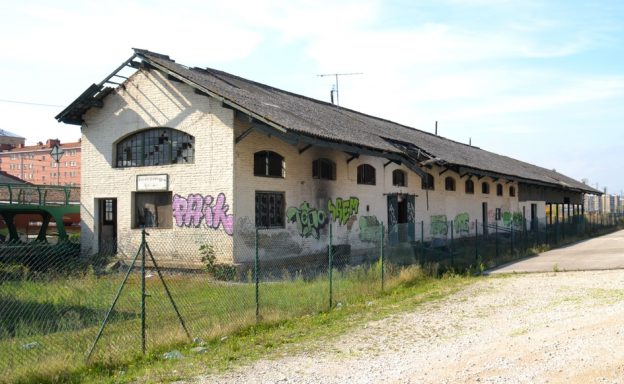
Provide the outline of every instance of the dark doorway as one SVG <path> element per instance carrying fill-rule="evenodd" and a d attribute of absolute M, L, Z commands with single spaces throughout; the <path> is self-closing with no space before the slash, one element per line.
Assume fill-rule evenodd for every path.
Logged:
<path fill-rule="evenodd" d="M 117 200 L 113 198 L 104 198 L 102 199 L 98 199 L 99 219 L 99 230 L 98 234 L 99 240 L 99 246 L 98 250 L 100 254 L 116 254 L 117 250 Z"/>
<path fill-rule="evenodd" d="M 414 241 L 415 233 L 415 196 L 411 195 L 388 195 L 388 242 L 390 246 L 395 245 L 398 243 L 410 242 Z"/>
<path fill-rule="evenodd" d="M 488 219 L 488 206 L 487 202 L 483 202 L 482 205 L 482 214 L 483 230 L 483 234 L 486 235 L 488 234 L 488 224 L 489 226 Z"/>
<path fill-rule="evenodd" d="M 531 219 L 531 230 L 533 231 L 537 230 L 538 223 L 537 204 L 531 204 L 530 221 Z"/>

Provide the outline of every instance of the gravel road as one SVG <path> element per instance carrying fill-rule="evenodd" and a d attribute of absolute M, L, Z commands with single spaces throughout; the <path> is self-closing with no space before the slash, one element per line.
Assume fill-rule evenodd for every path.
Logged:
<path fill-rule="evenodd" d="M 517 275 L 501 278 L 486 278 L 443 300 L 425 304 L 413 312 L 396 315 L 363 325 L 329 343 L 305 349 L 296 355 L 269 360 L 262 360 L 223 374 L 198 377 L 193 382 L 206 383 L 624 383 L 624 270 L 568 272 Z"/>

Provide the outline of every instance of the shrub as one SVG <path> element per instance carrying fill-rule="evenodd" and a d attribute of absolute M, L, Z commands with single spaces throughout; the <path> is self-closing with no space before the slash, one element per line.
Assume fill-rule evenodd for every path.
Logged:
<path fill-rule="evenodd" d="M 208 273 L 217 280 L 226 281 L 230 281 L 235 279 L 237 275 L 237 270 L 233 265 L 220 263 L 217 262 L 214 247 L 210 244 L 204 244 L 200 246 L 199 251 L 202 256 L 201 260 L 205 267 Z"/>

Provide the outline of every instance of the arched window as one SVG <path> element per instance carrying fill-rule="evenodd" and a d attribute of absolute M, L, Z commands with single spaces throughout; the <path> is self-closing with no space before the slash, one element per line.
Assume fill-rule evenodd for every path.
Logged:
<path fill-rule="evenodd" d="M 324 158 L 320 158 L 312 162 L 312 172 L 313 178 L 317 179 L 334 180 L 336 179 L 336 167 L 334 162 L 328 159 Z"/>
<path fill-rule="evenodd" d="M 481 186 L 482 186 L 482 193 L 485 194 L 489 194 L 490 192 L 490 187 L 488 182 L 483 182 Z"/>
<path fill-rule="evenodd" d="M 509 189 L 509 196 L 511 197 L 515 197 L 516 195 L 516 191 L 514 186 L 510 186 Z"/>
<path fill-rule="evenodd" d="M 194 137 L 184 132 L 169 128 L 153 128 L 138 132 L 127 137 L 116 144 L 116 167 L 133 167 L 191 163 L 194 163 Z"/>
<path fill-rule="evenodd" d="M 268 151 L 259 151 L 254 154 L 254 176 L 271 177 L 279 177 L 283 178 L 285 175 L 284 168 L 284 158 L 276 152 Z"/>
<path fill-rule="evenodd" d="M 497 192 L 497 196 L 503 196 L 503 188 L 502 184 L 498 183 L 500 184 L 497 184 L 496 188 Z"/>
<path fill-rule="evenodd" d="M 393 182 L 393 186 L 406 187 L 407 185 L 407 177 L 406 173 L 402 170 L 398 169 L 395 169 L 392 174 Z"/>
<path fill-rule="evenodd" d="M 474 183 L 472 180 L 468 179 L 465 183 L 465 193 L 468 194 L 474 194 Z"/>
<path fill-rule="evenodd" d="M 455 191 L 456 189 L 456 185 L 455 180 L 454 178 L 449 176 L 445 178 L 445 190 L 448 191 Z"/>
<path fill-rule="evenodd" d="M 363 164 L 357 167 L 357 184 L 376 185 L 376 180 L 375 175 L 376 171 L 375 168 L 368 164 Z"/>
<path fill-rule="evenodd" d="M 421 177 L 421 188 L 424 190 L 434 190 L 434 176 L 429 173 L 428 173 L 423 177 Z"/>

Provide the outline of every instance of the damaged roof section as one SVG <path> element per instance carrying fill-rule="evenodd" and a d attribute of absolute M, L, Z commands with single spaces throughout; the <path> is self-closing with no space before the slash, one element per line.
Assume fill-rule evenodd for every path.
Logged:
<path fill-rule="evenodd" d="M 143 63 L 135 53 L 98 84 L 93 84 L 88 88 L 73 102 L 55 117 L 59 122 L 76 125 L 81 125 L 83 122 L 82 116 L 88 110 L 93 107 L 103 107 L 103 98 L 129 78 Z"/>
<path fill-rule="evenodd" d="M 82 116 L 89 108 L 101 105 L 102 100 L 113 88 L 107 88 L 120 70 L 127 67 L 136 68 L 143 66 L 156 69 L 175 79 L 187 84 L 199 91 L 217 99 L 229 106 L 248 115 L 267 129 L 297 137 L 297 141 L 320 146 L 324 143 L 331 147 L 340 144 L 361 149 L 362 153 L 373 152 L 380 156 L 400 161 L 420 175 L 424 174 L 423 168 L 435 164 L 455 171 L 462 175 L 490 176 L 503 179 L 536 184 L 555 188 L 596 194 L 600 192 L 578 181 L 554 171 L 451 140 L 390 121 L 282 90 L 210 68 L 190 68 L 177 63 L 165 55 L 135 48 L 135 54 L 100 84 L 92 86 L 55 118 L 60 121 L 71 124 L 82 124 Z"/>

